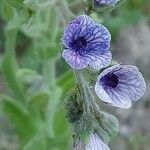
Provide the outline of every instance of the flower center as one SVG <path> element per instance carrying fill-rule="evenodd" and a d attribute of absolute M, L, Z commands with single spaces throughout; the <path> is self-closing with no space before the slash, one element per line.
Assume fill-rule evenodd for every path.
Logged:
<path fill-rule="evenodd" d="M 114 75 L 116 74 L 109 74 L 111 73 L 107 74 L 100 79 L 100 84 L 103 84 L 101 85 L 105 87 L 108 86 L 113 88 L 117 87 L 118 83 L 118 76 Z"/>
<path fill-rule="evenodd" d="M 82 37 L 79 37 L 71 43 L 71 46 L 76 52 L 80 49 L 87 46 L 87 42 L 85 38 L 81 36 Z"/>

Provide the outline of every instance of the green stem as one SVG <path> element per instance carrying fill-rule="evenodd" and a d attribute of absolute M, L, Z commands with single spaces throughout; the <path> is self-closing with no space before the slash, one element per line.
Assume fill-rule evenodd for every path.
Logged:
<path fill-rule="evenodd" d="M 52 60 L 45 60 L 45 62 L 43 64 L 43 74 L 45 81 L 48 85 L 50 93 L 50 98 L 47 105 L 46 116 L 46 131 L 49 138 L 54 138 L 55 136 L 54 129 L 53 131 L 54 123 L 54 119 L 57 108 L 58 105 L 60 100 L 61 94 L 61 92 L 57 86 L 56 79 L 55 71 L 56 71 L 55 65 L 56 61 L 55 59 L 50 59 Z"/>
<path fill-rule="evenodd" d="M 85 99 L 85 105 L 88 112 L 90 112 L 91 108 L 93 111 L 93 109 L 99 111 L 100 111 L 100 108 L 97 104 L 94 97 L 92 92 L 90 88 L 90 86 L 83 75 L 81 71 L 75 71 L 76 79 L 76 80 L 79 85 L 80 91 L 81 91 L 81 95 L 83 95 L 83 102 Z"/>
<path fill-rule="evenodd" d="M 74 15 L 79 14 L 79 12 L 83 12 L 84 13 L 87 7 L 87 1 L 85 0 L 75 0 L 77 1 L 72 1 L 69 5 L 70 10 L 74 13 L 72 14 L 76 14 Z"/>
<path fill-rule="evenodd" d="M 43 64 L 43 75 L 46 82 L 47 84 L 48 82 L 48 85 L 49 89 L 53 89 L 56 85 L 56 80 L 55 73 L 56 75 L 55 70 L 56 72 L 55 67 L 55 59 L 50 59 L 52 60 L 45 60 Z"/>
<path fill-rule="evenodd" d="M 81 75 L 80 71 L 78 71 L 74 70 L 76 81 L 76 82 L 78 86 L 80 95 L 78 96 L 81 97 L 82 102 L 83 100 L 84 111 L 86 112 L 90 112 L 90 110 L 89 99 L 85 96 L 87 96 L 85 92 L 85 88 L 86 88 L 83 80 L 82 73 Z M 77 98 L 79 99 L 81 98 Z"/>
<path fill-rule="evenodd" d="M 70 10 L 68 6 L 68 4 L 66 0 L 59 0 L 59 2 L 58 0 L 56 4 L 58 8 L 61 13 L 61 17 L 63 20 L 64 26 L 66 26 L 74 16 L 74 15 Z"/>
<path fill-rule="evenodd" d="M 18 31 L 16 30 L 12 30 L 10 31 L 6 30 L 5 33 L 5 42 L 6 40 L 5 44 L 5 48 L 6 54 L 11 54 L 14 59 L 15 56 L 15 46 L 16 42 L 17 34 Z"/>
<path fill-rule="evenodd" d="M 92 13 L 93 9 L 93 0 L 87 0 L 85 10 L 86 8 L 85 12 L 88 16 L 89 15 Z"/>

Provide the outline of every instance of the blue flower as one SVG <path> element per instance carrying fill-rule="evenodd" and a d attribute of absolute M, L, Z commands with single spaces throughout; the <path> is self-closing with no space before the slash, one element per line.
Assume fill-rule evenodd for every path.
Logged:
<path fill-rule="evenodd" d="M 132 101 L 138 101 L 144 94 L 146 88 L 146 84 L 142 75 L 139 71 L 137 67 L 130 65 L 116 65 L 104 70 L 98 77 L 95 87 L 95 91 L 98 97 L 103 101 L 109 103 L 114 106 L 122 108 L 127 108 L 131 107 Z"/>
<path fill-rule="evenodd" d="M 62 54 L 62 56 L 71 67 L 75 69 L 82 69 L 88 66 L 88 64 L 91 68 L 98 69 L 98 70 L 104 67 L 108 66 L 111 61 L 112 58 L 111 53 L 108 49 L 110 48 L 110 44 L 111 36 L 108 30 L 102 25 L 97 23 L 92 19 L 89 17 L 85 15 L 80 15 L 71 22 L 66 28 L 64 34 L 63 41 L 65 48 L 65 49 Z"/>
<path fill-rule="evenodd" d="M 86 143 L 84 143 L 81 141 L 76 142 L 74 149 L 75 150 L 110 150 L 108 146 L 105 144 L 97 133 L 92 133 L 89 138 L 88 142 Z"/>
<path fill-rule="evenodd" d="M 120 0 L 95 0 L 95 5 L 98 6 L 113 6 Z"/>

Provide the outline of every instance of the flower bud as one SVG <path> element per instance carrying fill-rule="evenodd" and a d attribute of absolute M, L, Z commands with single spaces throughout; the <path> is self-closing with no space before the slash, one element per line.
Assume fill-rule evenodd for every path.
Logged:
<path fill-rule="evenodd" d="M 101 11 L 107 11 L 111 10 L 119 5 L 125 1 L 126 0 L 93 0 L 92 3 L 93 6 L 92 7 L 93 10 L 98 12 Z"/>
<path fill-rule="evenodd" d="M 114 6 L 120 1 L 118 0 L 94 0 L 95 7 L 96 6 L 101 7 Z"/>
<path fill-rule="evenodd" d="M 100 134 L 94 133 L 92 133 L 89 138 L 87 143 L 85 143 L 80 140 L 77 141 L 74 146 L 74 150 L 111 150 L 109 148 L 103 141 L 99 135 Z"/>

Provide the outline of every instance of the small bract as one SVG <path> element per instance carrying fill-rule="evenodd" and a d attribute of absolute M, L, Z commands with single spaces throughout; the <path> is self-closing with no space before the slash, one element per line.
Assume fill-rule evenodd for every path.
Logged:
<path fill-rule="evenodd" d="M 90 67 L 98 70 L 109 65 L 112 58 L 110 50 L 109 52 L 111 36 L 108 30 L 102 25 L 97 23 L 92 19 L 89 17 L 85 15 L 81 15 L 76 18 L 66 27 L 63 38 L 63 42 L 65 47 L 65 49 L 62 54 L 62 56 L 71 67 L 75 69 L 82 69 L 88 66 L 89 65 Z"/>
<path fill-rule="evenodd" d="M 75 145 L 74 150 L 110 150 L 108 146 L 105 144 L 97 133 L 92 133 L 89 138 L 89 140 L 86 144 L 79 140 Z"/>
<path fill-rule="evenodd" d="M 114 106 L 122 108 L 127 108 L 131 107 L 132 101 L 138 101 L 144 94 L 146 88 L 146 84 L 142 75 L 139 71 L 137 67 L 130 65 L 116 65 L 104 70 L 98 77 L 95 87 L 95 91 L 98 97 L 103 101 L 109 103 Z"/>
<path fill-rule="evenodd" d="M 120 0 L 95 0 L 95 5 L 98 6 L 113 6 Z"/>

